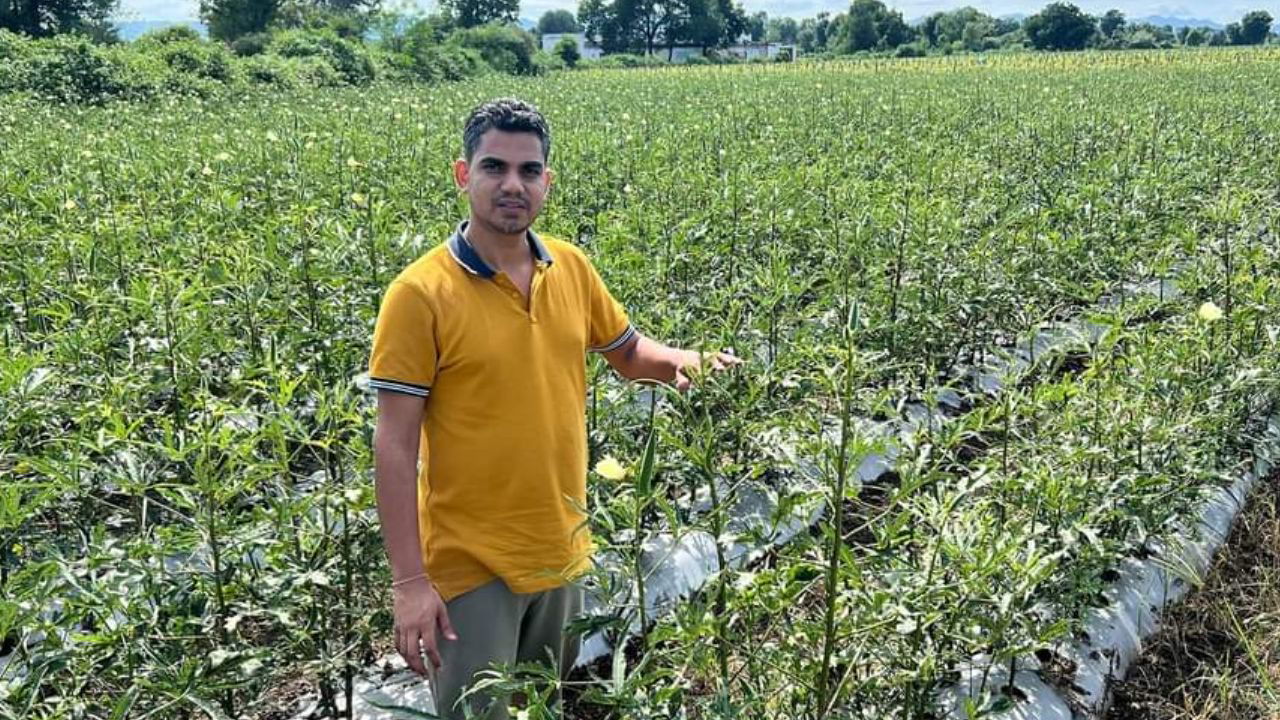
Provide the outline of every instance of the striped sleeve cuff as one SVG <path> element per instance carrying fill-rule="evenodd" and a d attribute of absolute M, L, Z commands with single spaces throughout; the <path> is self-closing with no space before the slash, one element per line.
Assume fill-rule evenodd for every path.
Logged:
<path fill-rule="evenodd" d="M 590 348 L 590 352 L 606 353 L 611 351 L 620 347 L 630 340 L 636 333 L 634 326 L 628 325 L 626 329 L 613 341 L 603 346 Z"/>
<path fill-rule="evenodd" d="M 373 390 L 385 390 L 423 397 L 428 397 L 430 390 L 429 386 L 420 385 L 382 378 L 370 377 L 368 383 L 368 387 Z"/>

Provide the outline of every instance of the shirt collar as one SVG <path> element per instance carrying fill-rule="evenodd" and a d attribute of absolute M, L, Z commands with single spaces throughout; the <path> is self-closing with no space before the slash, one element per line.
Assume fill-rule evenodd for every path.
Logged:
<path fill-rule="evenodd" d="M 457 227 L 447 242 L 449 252 L 462 268 L 472 274 L 489 279 L 495 275 L 495 270 L 488 265 L 480 256 L 473 246 L 465 237 L 464 233 L 469 221 L 464 220 Z M 526 238 L 536 261 L 540 264 L 550 265 L 554 260 L 542 241 L 532 230 L 526 230 Z"/>

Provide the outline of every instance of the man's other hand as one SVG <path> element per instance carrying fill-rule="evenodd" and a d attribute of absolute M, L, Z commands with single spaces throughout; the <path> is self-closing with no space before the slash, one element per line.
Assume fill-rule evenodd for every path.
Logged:
<path fill-rule="evenodd" d="M 434 669 L 439 670 L 442 664 L 437 645 L 437 628 L 449 641 L 457 641 L 457 636 L 449 621 L 446 606 L 435 587 L 427 578 L 423 577 L 393 589 L 394 597 L 394 615 L 396 648 L 409 667 L 421 675 L 427 675 L 427 669 L 423 661 L 424 650 Z"/>

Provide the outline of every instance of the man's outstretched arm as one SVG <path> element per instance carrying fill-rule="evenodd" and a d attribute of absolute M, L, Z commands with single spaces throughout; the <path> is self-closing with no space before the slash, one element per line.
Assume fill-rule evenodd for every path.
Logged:
<path fill-rule="evenodd" d="M 742 362 L 739 358 L 725 352 L 701 352 L 671 347 L 648 338 L 636 332 L 633 337 L 621 346 L 602 355 L 620 375 L 629 380 L 652 380 L 672 384 L 680 391 L 686 391 L 691 383 L 690 373 L 702 368 L 719 371 Z"/>

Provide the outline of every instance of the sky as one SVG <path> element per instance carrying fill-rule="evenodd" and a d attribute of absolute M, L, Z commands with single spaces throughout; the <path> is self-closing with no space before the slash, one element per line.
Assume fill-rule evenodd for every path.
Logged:
<path fill-rule="evenodd" d="M 1118 8 L 1131 17 L 1160 15 L 1212 20 L 1223 23 L 1237 20 L 1250 10 L 1265 9 L 1280 18 L 1280 0 L 1173 0 L 1076 0 L 1076 4 L 1089 13 L 1100 14 L 1111 8 Z M 967 4 L 994 15 L 1020 13 L 1031 14 L 1043 7 L 1049 0 L 887 0 L 886 4 L 902 12 L 909 21 L 939 10 L 950 10 Z M 197 15 L 198 0 L 121 0 L 120 20 L 194 20 Z M 742 0 L 745 8 L 752 12 L 763 10 L 774 16 L 807 17 L 824 10 L 836 13 L 848 10 L 849 0 Z M 520 16 L 534 20 L 547 10 L 562 8 L 576 12 L 577 0 L 522 0 Z M 418 0 L 423 7 L 430 7 L 430 1 Z"/>

